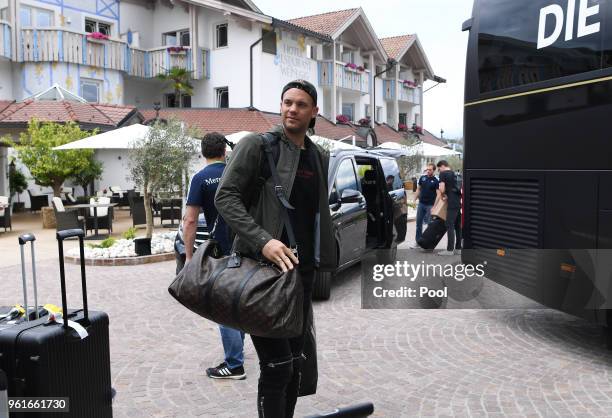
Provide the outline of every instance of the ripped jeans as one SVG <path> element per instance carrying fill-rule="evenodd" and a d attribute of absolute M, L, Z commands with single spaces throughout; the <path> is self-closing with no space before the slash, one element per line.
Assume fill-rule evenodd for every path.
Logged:
<path fill-rule="evenodd" d="M 259 418 L 289 418 L 293 417 L 298 395 L 301 374 L 302 356 L 306 327 L 304 327 L 302 335 L 294 338 L 284 339 L 251 336 L 254 345 L 259 359 L 260 369 L 260 375 L 258 385 L 257 408 Z M 315 272 L 301 273 L 297 276 L 300 277 L 304 286 L 304 317 L 306 320 L 311 304 L 312 286 Z"/>

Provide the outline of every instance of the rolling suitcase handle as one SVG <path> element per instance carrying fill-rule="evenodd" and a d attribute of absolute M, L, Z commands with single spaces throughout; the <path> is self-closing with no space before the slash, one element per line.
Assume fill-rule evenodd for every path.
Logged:
<path fill-rule="evenodd" d="M 37 285 L 36 276 L 35 257 L 34 242 L 36 238 L 32 233 L 27 233 L 19 236 L 18 241 L 20 246 L 21 262 L 22 275 L 24 299 L 24 307 L 26 311 L 25 320 L 29 322 L 30 316 L 27 294 L 25 263 L 24 248 L 27 242 L 31 243 L 32 270 L 34 294 L 34 306 L 36 319 L 39 319 L 39 314 L 37 294 Z"/>
<path fill-rule="evenodd" d="M 62 298 L 63 320 L 65 329 L 69 329 L 68 320 L 68 311 L 66 297 L 65 270 L 64 267 L 63 242 L 66 238 L 79 237 L 81 276 L 84 318 L 85 322 L 88 323 L 88 310 L 87 297 L 86 280 L 85 267 L 84 244 L 84 231 L 81 229 L 70 229 L 57 232 L 56 237 L 58 241 L 58 245 L 60 269 L 60 274 Z"/>
<path fill-rule="evenodd" d="M 0 418 L 9 418 L 8 401 L 8 383 L 6 375 L 4 371 L 0 369 Z"/>

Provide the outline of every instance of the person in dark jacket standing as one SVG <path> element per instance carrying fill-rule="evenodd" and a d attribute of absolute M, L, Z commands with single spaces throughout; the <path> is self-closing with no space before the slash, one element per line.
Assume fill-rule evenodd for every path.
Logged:
<path fill-rule="evenodd" d="M 447 234 L 447 250 L 439 252 L 439 255 L 454 255 L 456 250 L 460 252 L 462 239 L 461 222 L 461 191 L 457 182 L 457 176 L 449 166 L 448 161 L 442 160 L 437 163 L 440 174 L 440 182 L 438 192 L 443 200 L 447 200 L 447 216 L 446 220 Z"/>
<path fill-rule="evenodd" d="M 439 181 L 434 175 L 436 167 L 434 163 L 429 163 L 426 170 L 426 174 L 420 177 L 417 188 L 415 200 L 420 200 L 417 207 L 416 224 L 416 234 L 415 241 L 418 242 L 422 235 L 424 222 L 426 226 L 431 220 L 431 210 L 436 200 L 437 190 L 439 186 Z"/>
<path fill-rule="evenodd" d="M 327 182 L 329 158 L 326 152 L 311 141 L 306 135 L 307 130 L 314 125 L 318 111 L 316 87 L 306 81 L 296 80 L 286 85 L 281 92 L 281 125 L 270 131 L 278 137 L 279 156 L 277 168 L 284 195 L 295 209 L 289 211 L 289 218 L 296 237 L 298 251 L 297 258 L 289 247 L 286 231 L 280 221 L 282 208 L 275 191 L 273 179 L 269 177 L 261 188 L 257 191 L 257 181 L 260 176 L 260 168 L 266 157 L 262 149 L 262 137 L 258 135 L 248 136 L 241 140 L 234 150 L 216 194 L 215 203 L 222 217 L 236 234 L 234 250 L 255 257 L 262 257 L 275 264 L 283 271 L 296 268 L 304 289 L 304 319 L 311 306 L 311 298 L 315 269 L 330 270 L 335 267 L 335 244 L 332 233 L 330 212 L 328 205 L 328 186 Z M 304 336 L 308 322 L 304 320 L 304 330 L 300 337 L 280 339 L 251 336 L 258 355 L 260 364 L 257 404 L 258 413 L 261 418 L 282 418 L 293 417 L 298 395 L 303 356 Z"/>

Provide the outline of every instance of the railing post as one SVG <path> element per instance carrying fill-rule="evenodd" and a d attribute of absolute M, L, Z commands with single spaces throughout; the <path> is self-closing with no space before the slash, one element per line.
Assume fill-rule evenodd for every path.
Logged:
<path fill-rule="evenodd" d="M 38 40 L 37 38 L 38 32 L 35 28 L 33 31 L 33 57 L 34 61 L 38 61 Z"/>

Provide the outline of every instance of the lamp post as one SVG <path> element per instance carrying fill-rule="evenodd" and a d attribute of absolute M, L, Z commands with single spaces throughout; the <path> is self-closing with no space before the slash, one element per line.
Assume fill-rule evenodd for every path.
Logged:
<path fill-rule="evenodd" d="M 444 130 L 441 128 L 440 133 L 441 134 L 440 138 L 443 139 Z"/>

